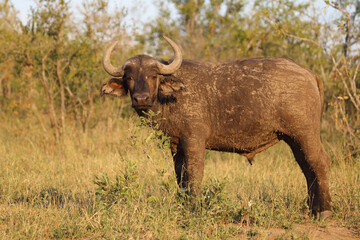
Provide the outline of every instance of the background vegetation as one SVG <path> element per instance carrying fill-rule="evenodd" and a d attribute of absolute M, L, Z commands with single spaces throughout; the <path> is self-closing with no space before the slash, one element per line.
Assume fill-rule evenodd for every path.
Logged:
<path fill-rule="evenodd" d="M 323 115 L 322 136 L 324 144 L 331 157 L 331 192 L 333 199 L 334 220 L 336 225 L 359 228 L 360 210 L 360 34 L 360 4 L 359 0 L 325 1 L 336 12 L 330 21 L 322 21 L 320 17 L 322 9 L 316 9 L 313 3 L 285 0 L 272 1 L 214 0 L 158 0 L 159 15 L 136 33 L 123 22 L 129 9 L 120 8 L 110 11 L 107 0 L 88 0 L 83 2 L 81 16 L 73 16 L 66 0 L 37 0 L 37 6 L 31 9 L 31 17 L 26 24 L 20 22 L 10 0 L 0 0 L 0 237 L 4 239 L 19 238 L 128 238 L 183 239 L 227 238 L 240 236 L 266 238 L 266 229 L 275 228 L 291 229 L 296 223 L 308 224 L 313 222 L 306 213 L 306 182 L 287 145 L 280 144 L 258 155 L 252 167 L 241 156 L 207 151 L 202 207 L 195 211 L 177 189 L 171 156 L 165 143 L 156 138 L 157 131 L 142 127 L 131 109 L 128 99 L 99 98 L 99 86 L 108 79 L 101 65 L 102 53 L 111 40 L 117 39 L 121 42 L 114 56 L 114 65 L 119 65 L 132 55 L 146 53 L 161 58 L 172 57 L 171 51 L 161 37 L 164 33 L 181 45 L 185 58 L 201 61 L 223 61 L 237 58 L 267 56 L 286 56 L 311 69 L 321 76 L 325 89 L 325 111 Z M 281 238 L 310 237 L 285 234 Z M 326 227 L 328 223 L 316 223 Z"/>

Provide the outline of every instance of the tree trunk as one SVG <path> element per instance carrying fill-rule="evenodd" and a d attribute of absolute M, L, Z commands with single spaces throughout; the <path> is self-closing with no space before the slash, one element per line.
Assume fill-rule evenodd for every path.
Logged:
<path fill-rule="evenodd" d="M 4 77 L 5 79 L 5 74 L 2 74 L 4 75 L 0 77 L 0 97 L 4 95 L 3 92 L 3 88 L 2 84 Z"/>
<path fill-rule="evenodd" d="M 87 133 L 88 131 L 89 126 L 89 122 L 92 116 L 94 108 L 94 104 L 93 102 L 94 98 L 94 94 L 91 90 L 91 88 L 89 88 L 88 93 L 88 107 L 85 107 L 85 105 L 83 105 L 83 109 L 84 113 L 83 118 L 84 116 L 83 129 L 84 133 Z"/>
<path fill-rule="evenodd" d="M 46 98 L 48 105 L 49 115 L 51 126 L 54 130 L 55 140 L 58 142 L 60 136 L 59 133 L 59 128 L 57 120 L 56 112 L 54 106 L 53 92 L 51 88 L 49 88 L 48 83 L 48 79 L 46 75 L 46 64 L 45 62 L 47 58 L 47 55 L 44 55 L 42 59 L 41 77 L 40 80 L 43 86 L 45 93 Z"/>
<path fill-rule="evenodd" d="M 61 122 L 62 132 L 64 135 L 66 127 L 65 126 L 66 109 L 65 104 L 65 91 L 63 82 L 62 77 L 61 63 L 62 61 L 58 59 L 57 58 L 56 68 L 56 72 L 59 84 L 60 89 L 61 107 Z"/>

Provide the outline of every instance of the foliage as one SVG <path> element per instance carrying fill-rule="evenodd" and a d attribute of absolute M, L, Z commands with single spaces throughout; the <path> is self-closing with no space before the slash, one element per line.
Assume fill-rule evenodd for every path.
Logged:
<path fill-rule="evenodd" d="M 94 183 L 98 186 L 95 194 L 97 198 L 96 200 L 99 206 L 103 206 L 107 211 L 113 204 L 124 204 L 128 201 L 136 200 L 138 197 L 139 185 L 136 184 L 136 179 L 137 181 L 138 176 L 136 172 L 136 163 L 126 162 L 125 170 L 120 177 L 116 175 L 115 182 L 111 182 L 107 174 L 105 174 L 101 177 L 97 177 Z"/>
<path fill-rule="evenodd" d="M 347 1 L 339 3 L 328 1 L 327 4 L 340 12 L 331 23 L 325 23 L 320 20 L 312 2 L 298 2 L 289 0 L 273 1 L 256 1 L 251 4 L 241 0 L 185 1 L 162 0 L 157 2 L 160 11 L 155 21 L 147 23 L 144 31 L 131 35 L 131 30 L 123 23 L 129 11 L 122 7 L 110 12 L 108 0 L 83 1 L 80 18 L 75 20 L 69 10 L 69 2 L 62 0 L 37 0 L 37 6 L 32 9 L 29 21 L 25 26 L 17 18 L 10 1 L 1 0 L 1 42 L 3 47 L 0 53 L 0 68 L 2 72 L 0 78 L 0 98 L 3 114 L 24 118 L 30 116 L 40 119 L 39 115 L 44 111 L 48 114 L 50 125 L 44 122 L 40 123 L 44 131 L 51 130 L 57 142 L 66 135 L 66 126 L 73 120 L 85 133 L 102 119 L 96 112 L 105 100 L 100 100 L 97 92 L 101 83 L 105 81 L 101 62 L 102 52 L 107 43 L 115 38 L 121 41 L 113 58 L 119 66 L 131 55 L 147 52 L 160 57 L 171 56 L 170 49 L 162 39 L 161 34 L 168 35 L 181 45 L 185 57 L 197 60 L 218 61 L 254 56 L 286 56 L 294 59 L 299 63 L 309 67 L 321 76 L 325 84 L 325 100 L 327 113 L 325 115 L 348 141 L 343 142 L 348 145 L 349 158 L 358 153 L 359 131 L 359 50 L 358 46 L 359 36 L 359 6 L 358 1 Z M 128 104 L 119 103 L 122 111 L 128 111 Z"/>
<path fill-rule="evenodd" d="M 334 20 L 338 27 L 334 32 L 334 26 L 329 26 L 322 24 L 317 24 L 316 28 L 312 27 L 313 30 L 317 29 L 320 34 L 316 34 L 308 35 L 308 31 L 304 31 L 311 26 L 305 26 L 301 33 L 296 29 L 290 29 L 295 24 L 289 24 L 286 20 L 279 18 L 278 10 L 267 9 L 266 18 L 279 33 L 286 38 L 303 45 L 307 48 L 307 52 L 317 52 L 321 51 L 321 59 L 317 63 L 318 67 L 312 67 L 313 70 L 321 70 L 321 74 L 325 81 L 325 89 L 326 101 L 333 118 L 335 127 L 342 133 L 349 152 L 348 158 L 356 154 L 360 151 L 358 147 L 360 139 L 360 132 L 359 128 L 360 124 L 359 118 L 360 114 L 359 83 L 360 57 L 359 53 L 360 33 L 359 25 L 360 1 L 347 1 L 340 3 L 333 1 L 325 1 L 327 5 L 337 10 L 340 14 Z M 331 34 L 331 42 L 326 34 Z M 308 58 L 307 62 L 313 61 Z M 298 16 L 303 16 L 303 14 L 298 14 Z"/>

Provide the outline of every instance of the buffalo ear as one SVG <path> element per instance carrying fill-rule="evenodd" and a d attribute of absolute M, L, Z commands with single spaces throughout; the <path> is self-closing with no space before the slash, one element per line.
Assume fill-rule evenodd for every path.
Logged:
<path fill-rule="evenodd" d="M 185 89 L 185 85 L 180 81 L 177 79 L 162 79 L 164 80 L 160 81 L 159 90 L 159 95 L 166 97 L 170 97 L 175 92 L 181 91 L 181 90 Z"/>
<path fill-rule="evenodd" d="M 109 95 L 119 97 L 125 96 L 126 95 L 128 90 L 121 79 L 113 78 L 107 83 L 103 84 L 100 90 L 100 96 Z"/>

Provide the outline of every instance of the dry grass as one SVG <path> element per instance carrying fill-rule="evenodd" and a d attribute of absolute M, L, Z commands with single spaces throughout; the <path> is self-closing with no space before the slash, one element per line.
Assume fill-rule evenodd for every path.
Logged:
<path fill-rule="evenodd" d="M 170 153 L 158 146 L 159 141 L 151 137 L 154 132 L 146 128 L 138 127 L 138 118 L 131 116 L 130 119 L 117 119 L 110 128 L 104 124 L 99 124 L 87 134 L 80 133 L 75 127 L 68 126 L 69 131 L 61 142 L 55 145 L 49 133 L 44 133 L 37 124 L 24 121 L 2 120 L 0 127 L 0 235 L 1 239 L 27 238 L 72 238 L 169 239 L 239 238 L 243 237 L 266 238 L 265 230 L 272 228 L 290 229 L 296 224 L 304 224 L 313 223 L 306 213 L 306 189 L 305 180 L 287 145 L 282 143 L 258 155 L 253 166 L 249 165 L 245 158 L 235 154 L 215 152 L 207 152 L 204 185 L 204 194 L 197 209 L 189 205 L 185 197 L 178 193 Z M 331 193 L 333 198 L 334 220 L 338 226 L 359 227 L 360 211 L 360 158 L 354 159 L 351 163 L 343 161 L 343 151 L 334 143 L 328 139 L 325 144 L 332 157 L 331 180 Z M 314 223 L 324 227 L 328 223 Z"/>

